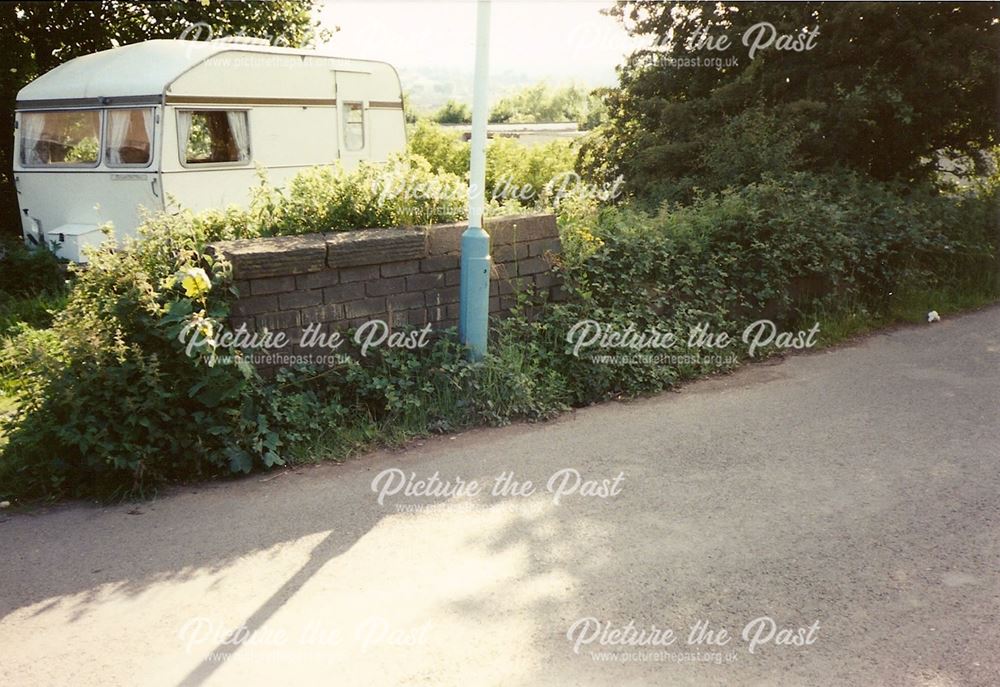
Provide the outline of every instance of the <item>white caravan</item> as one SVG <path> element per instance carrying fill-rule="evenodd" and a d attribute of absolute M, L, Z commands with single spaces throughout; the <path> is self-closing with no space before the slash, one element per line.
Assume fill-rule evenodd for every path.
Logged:
<path fill-rule="evenodd" d="M 258 166 L 266 168 L 270 182 L 279 187 L 303 168 L 340 161 L 347 170 L 364 160 L 380 161 L 405 148 L 405 128 L 400 81 L 394 68 L 387 63 L 329 57 L 314 52 L 236 43 L 156 40 L 121 47 L 70 60 L 25 86 L 17 96 L 14 171 L 25 240 L 30 244 L 55 244 L 59 256 L 82 262 L 82 248 L 103 242 L 100 226 L 112 223 L 117 240 L 135 233 L 141 209 L 164 210 L 167 195 L 183 207 L 199 210 L 247 204 Z"/>

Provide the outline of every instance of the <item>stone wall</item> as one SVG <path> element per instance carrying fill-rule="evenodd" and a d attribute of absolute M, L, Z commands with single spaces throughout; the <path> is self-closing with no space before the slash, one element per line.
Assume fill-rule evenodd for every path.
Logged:
<path fill-rule="evenodd" d="M 321 322 L 325 329 L 344 330 L 378 318 L 393 327 L 430 324 L 436 329 L 458 325 L 460 240 L 467 224 L 461 223 L 412 228 L 377 229 L 221 242 L 213 246 L 232 263 L 237 296 L 231 312 L 231 326 L 235 329 L 244 323 L 250 331 L 284 331 L 291 340 L 298 341 L 305 326 Z M 526 288 L 559 298 L 559 283 L 550 269 L 552 256 L 561 250 L 555 215 L 526 215 L 487 220 L 493 263 L 490 304 L 490 314 L 503 315 L 516 303 L 515 290 Z"/>

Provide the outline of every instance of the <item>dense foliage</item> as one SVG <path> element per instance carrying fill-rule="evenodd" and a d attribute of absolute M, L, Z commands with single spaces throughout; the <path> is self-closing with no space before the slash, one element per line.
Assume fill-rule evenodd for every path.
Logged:
<path fill-rule="evenodd" d="M 781 166 L 816 171 L 846 167 L 882 180 L 897 178 L 912 182 L 928 178 L 943 156 L 978 159 L 977 152 L 997 145 L 1000 100 L 997 50 L 1000 43 L 1000 17 L 995 3 L 655 3 L 620 1 L 613 11 L 633 35 L 648 39 L 652 47 L 634 52 L 620 71 L 621 84 L 607 93 L 608 121 L 582 156 L 583 167 L 597 178 L 622 175 L 636 195 L 689 200 L 693 188 L 714 189 L 758 179 L 760 170 L 782 171 L 768 164 L 774 155 Z M 731 151 L 742 157 L 745 143 L 750 146 L 750 168 L 727 156 Z"/>
<path fill-rule="evenodd" d="M 575 323 L 586 318 L 623 329 L 671 331 L 682 341 L 695 323 L 735 335 L 749 322 L 766 316 L 786 326 L 798 326 L 821 314 L 891 312 L 897 300 L 955 289 L 980 291 L 984 300 L 996 297 L 996 188 L 956 196 L 871 181 L 851 173 L 828 176 L 798 173 L 645 213 L 632 207 L 603 207 L 588 198 L 571 197 L 559 206 L 564 253 L 559 266 L 570 299 L 560 304 L 540 303 L 522 292 L 522 314 L 494 323 L 490 353 L 482 363 L 466 363 L 453 331 L 439 333 L 432 346 L 416 351 L 387 350 L 326 369 L 291 369 L 266 382 L 234 351 L 206 344 L 189 357 L 177 337 L 183 327 L 215 331 L 228 313 L 227 266 L 213 263 L 203 248 L 210 241 L 257 234 L 261 226 L 246 223 L 246 214 L 164 215 L 149 219 L 142 242 L 123 252 L 100 251 L 76 281 L 68 302 L 50 330 L 29 330 L 7 342 L 0 363 L 5 379 L 17 378 L 17 410 L 5 421 L 8 443 L 0 460 L 0 495 L 43 496 L 141 493 L 164 482 L 344 455 L 364 445 L 479 424 L 545 418 L 569 406 L 664 389 L 684 379 L 731 366 L 733 361 L 705 358 L 680 361 L 640 358 L 611 363 L 588 351 L 575 356 L 566 336 Z M 304 177 L 269 211 L 290 221 L 309 221 L 298 188 L 310 187 L 323 204 L 338 197 L 318 172 Z M 684 344 L 671 353 L 694 353 Z"/>
<path fill-rule="evenodd" d="M 576 152 L 569 141 L 557 140 L 527 148 L 509 138 L 496 138 L 489 141 L 487 148 L 486 173 L 486 197 L 501 204 L 508 200 L 527 205 L 542 206 L 553 203 L 553 194 L 561 190 L 570 191 L 579 184 L 574 171 Z M 412 155 L 427 161 L 432 172 L 466 178 L 469 165 L 470 145 L 449 131 L 426 120 L 421 120 L 412 129 L 409 136 L 408 148 Z"/>
<path fill-rule="evenodd" d="M 47 250 L 31 251 L 19 240 L 1 240 L 0 245 L 0 296 L 20 296 L 42 292 L 58 292 L 65 286 L 65 273 L 60 261 L 53 253 Z"/>
<path fill-rule="evenodd" d="M 147 218 L 138 243 L 95 251 L 87 268 L 66 274 L 51 254 L 12 244 L 0 250 L 0 498 L 137 495 L 165 483 L 345 455 L 361 447 L 479 424 L 546 418 L 570 406 L 665 389 L 685 379 L 731 367 L 737 360 L 704 354 L 686 338 L 697 324 L 736 337 L 747 324 L 765 317 L 788 329 L 849 318 L 872 324 L 907 314 L 998 299 L 998 179 L 955 185 L 926 182 L 940 151 L 957 155 L 983 151 L 997 143 L 996 9 L 993 5 L 780 3 L 721 5 L 620 2 L 614 11 L 634 33 L 655 38 L 657 47 L 634 54 L 622 70 L 622 87 L 607 93 L 608 120 L 580 151 L 564 141 L 528 148 L 506 139 L 491 140 L 487 153 L 488 213 L 555 207 L 559 213 L 563 251 L 556 267 L 566 298 L 554 304 L 522 290 L 514 316 L 493 323 L 489 353 L 482 362 L 468 363 L 453 331 L 438 332 L 431 345 L 417 350 L 384 349 L 322 369 L 292 368 L 263 380 L 242 351 L 228 347 L 215 335 L 223 329 L 232 297 L 229 268 L 205 250 L 210 242 L 228 239 L 453 221 L 465 215 L 469 145 L 427 120 L 413 122 L 406 154 L 346 172 L 335 166 L 309 170 L 278 190 L 262 175 L 250 206 L 195 214 L 180 209 Z M 218 32 L 281 33 L 293 44 L 308 39 L 310 1 L 269 3 L 183 3 L 184 21 L 175 18 L 179 3 L 13 3 L 0 10 L 0 19 L 22 28 L 0 75 L 0 97 L 57 61 L 122 42 L 178 33 L 186 21 L 209 21 Z M 602 350 L 575 351 L 566 336 L 584 319 L 621 331 L 672 333 L 680 344 L 669 355 L 604 356 Z M 493 111 L 494 122 L 601 116 L 580 91 L 535 87 L 501 101 Z M 803 36 L 819 27 L 812 49 L 762 49 L 750 60 L 738 35 L 757 22 L 771 22 L 778 32 Z M 594 179 L 609 182 L 623 173 L 637 201 L 610 205 L 572 185 L 574 160 Z M 667 60 L 703 50 L 723 32 L 736 38 L 716 56 L 741 58 L 717 67 L 681 67 Z M 465 122 L 468 108 L 451 102 L 437 118 Z M 189 350 L 181 337 L 194 331 L 204 336 Z M 828 343 L 842 330 L 820 331 Z"/>
<path fill-rule="evenodd" d="M 490 110 L 489 121 L 495 123 L 575 122 L 583 129 L 591 129 L 600 122 L 604 114 L 604 108 L 602 100 L 588 89 L 573 84 L 556 88 L 551 87 L 543 81 L 501 98 Z"/>
<path fill-rule="evenodd" d="M 467 104 L 458 102 L 453 100 L 448 100 L 433 116 L 433 120 L 440 124 L 466 124 L 471 123 L 472 115 L 471 109 Z"/>
<path fill-rule="evenodd" d="M 284 189 L 275 189 L 263 178 L 246 215 L 252 233 L 259 235 L 282 235 L 375 227 L 410 226 L 455 221 L 464 217 L 467 210 L 467 183 L 457 174 L 432 171 L 431 165 L 419 155 L 396 155 L 385 164 L 361 163 L 356 169 L 346 172 L 338 166 L 318 167 L 299 174 Z"/>

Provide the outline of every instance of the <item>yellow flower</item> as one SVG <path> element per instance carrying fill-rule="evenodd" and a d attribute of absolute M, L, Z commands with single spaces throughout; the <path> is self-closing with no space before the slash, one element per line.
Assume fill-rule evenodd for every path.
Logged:
<path fill-rule="evenodd" d="M 207 293 L 211 288 L 211 282 L 206 272 L 201 268 L 188 268 L 180 273 L 181 284 L 184 289 L 187 296 L 191 298 L 197 298 Z"/>
<path fill-rule="evenodd" d="M 204 311 L 202 311 L 196 318 L 199 333 L 207 339 L 211 339 L 214 333 L 214 329 L 212 321 L 204 318 Z"/>

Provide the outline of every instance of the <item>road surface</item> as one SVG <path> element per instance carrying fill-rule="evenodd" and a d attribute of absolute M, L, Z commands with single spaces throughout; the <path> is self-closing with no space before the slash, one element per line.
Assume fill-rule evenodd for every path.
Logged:
<path fill-rule="evenodd" d="M 0 517 L 0 683 L 7 685 L 252 685 L 256 684 L 407 685 L 997 685 L 1000 677 L 1000 307 L 936 323 L 893 330 L 835 349 L 752 366 L 654 398 L 590 407 L 549 423 L 469 432 L 347 462 L 175 490 L 150 503 L 104 507 L 72 505 Z"/>

